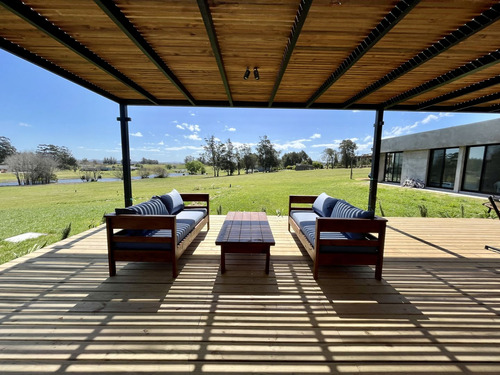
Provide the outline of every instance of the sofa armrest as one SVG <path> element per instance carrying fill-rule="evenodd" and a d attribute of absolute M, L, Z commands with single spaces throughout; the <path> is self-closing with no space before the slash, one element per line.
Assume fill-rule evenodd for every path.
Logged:
<path fill-rule="evenodd" d="M 129 214 L 116 215 L 115 213 L 105 214 L 106 223 L 109 228 L 116 229 L 171 229 L 175 226 L 176 220 L 175 215 L 127 215 Z"/>
<path fill-rule="evenodd" d="M 203 205 L 185 205 L 185 208 L 206 208 L 207 210 L 207 214 L 208 216 L 210 211 L 209 208 L 209 194 L 203 193 L 180 193 L 181 196 L 184 202 L 189 202 L 206 203 Z"/>
<path fill-rule="evenodd" d="M 288 212 L 289 216 L 292 210 L 309 210 L 312 208 L 312 205 L 318 196 L 316 195 L 290 195 L 289 198 L 289 207 Z M 311 206 L 311 207 L 297 206 L 293 206 L 293 204 L 309 204 L 310 202 Z"/>

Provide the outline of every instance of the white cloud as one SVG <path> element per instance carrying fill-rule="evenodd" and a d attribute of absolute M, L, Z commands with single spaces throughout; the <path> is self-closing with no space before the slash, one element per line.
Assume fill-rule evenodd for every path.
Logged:
<path fill-rule="evenodd" d="M 256 146 L 256 143 L 245 143 L 239 142 L 235 141 L 237 142 L 232 142 L 233 146 L 237 148 L 239 147 L 246 146 L 252 147 Z"/>
<path fill-rule="evenodd" d="M 188 130 L 192 132 L 198 132 L 201 130 L 199 126 L 200 125 L 195 124 L 181 123 L 183 124 L 178 124 L 175 126 L 179 129 L 184 130 Z"/>
<path fill-rule="evenodd" d="M 406 135 L 414 133 L 414 130 L 421 125 L 426 125 L 432 122 L 437 121 L 444 117 L 451 117 L 454 115 L 451 113 L 440 113 L 436 114 L 430 114 L 421 120 L 416 122 L 411 125 L 403 126 L 396 126 L 388 130 L 384 130 L 383 134 L 383 138 L 389 138 L 399 136 Z"/>
<path fill-rule="evenodd" d="M 225 131 L 234 132 L 236 131 L 236 128 L 232 127 L 225 126 Z"/>
<path fill-rule="evenodd" d="M 18 124 L 20 127 L 31 127 L 31 125 L 23 122 L 22 122 Z"/>
<path fill-rule="evenodd" d="M 367 136 L 363 139 L 363 142 L 371 142 L 373 141 L 373 137 L 369 135 Z"/>
<path fill-rule="evenodd" d="M 352 113 L 358 113 L 361 111 L 359 110 L 353 110 Z"/>
<path fill-rule="evenodd" d="M 166 132 L 164 136 L 169 137 L 171 135 L 167 133 Z"/>
<path fill-rule="evenodd" d="M 412 133 L 412 129 L 415 129 L 418 125 L 418 123 L 414 123 L 414 124 L 402 127 L 400 126 L 393 127 L 388 131 L 384 131 L 383 134 L 383 138 L 390 138 L 405 135 Z"/>
<path fill-rule="evenodd" d="M 319 147 L 326 148 L 338 148 L 342 140 L 341 140 L 335 139 L 337 140 L 333 140 L 329 143 L 317 144 L 311 146 L 314 148 L 321 148 Z"/>
<path fill-rule="evenodd" d="M 310 138 L 311 139 L 317 139 L 321 138 L 321 134 L 317 133 L 313 134 Z"/>
<path fill-rule="evenodd" d="M 186 136 L 184 136 L 184 138 L 197 141 L 201 141 L 203 139 L 197 135 L 199 134 L 193 133 L 193 134 Z"/>
<path fill-rule="evenodd" d="M 130 136 L 137 137 L 143 137 L 143 134 L 141 132 L 137 132 L 135 133 L 130 133 Z"/>
<path fill-rule="evenodd" d="M 168 147 L 164 149 L 167 151 L 173 151 L 190 150 L 194 150 L 196 151 L 203 150 L 203 147 L 191 146 L 180 146 L 178 147 Z"/>
<path fill-rule="evenodd" d="M 158 145 L 163 146 L 164 144 L 163 140 L 162 142 L 161 140 L 158 144 Z"/>
<path fill-rule="evenodd" d="M 432 114 L 430 115 L 429 115 L 421 121 L 422 124 L 426 124 L 432 121 L 433 120 L 438 120 L 439 118 L 439 117 L 433 114 Z"/>
<path fill-rule="evenodd" d="M 311 140 L 305 139 L 300 139 L 298 140 L 290 141 L 283 144 L 274 144 L 275 148 L 280 151 L 282 150 L 295 149 L 304 149 L 308 147 L 303 143 Z"/>

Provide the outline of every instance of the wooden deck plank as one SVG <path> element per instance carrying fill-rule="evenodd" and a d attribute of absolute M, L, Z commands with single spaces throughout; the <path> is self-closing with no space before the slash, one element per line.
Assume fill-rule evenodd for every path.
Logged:
<path fill-rule="evenodd" d="M 372 267 L 325 267 L 319 280 L 313 280 L 310 260 L 294 235 L 288 232 L 286 218 L 268 216 L 276 244 L 271 250 L 271 268 L 268 276 L 262 268 L 263 254 L 233 254 L 227 262 L 236 266 L 220 274 L 220 248 L 214 243 L 225 216 L 212 216 L 210 230 L 191 245 L 181 259 L 179 277 L 173 280 L 169 264 L 117 262 L 117 277 L 108 277 L 105 233 L 101 226 L 0 266 L 0 372 L 6 375 L 44 373 L 169 373 L 212 374 L 230 373 L 309 374 L 458 374 L 465 373 L 500 374 L 500 254 L 484 249 L 485 244 L 498 245 L 497 221 L 480 219 L 389 218 L 383 280 L 374 280 Z"/>

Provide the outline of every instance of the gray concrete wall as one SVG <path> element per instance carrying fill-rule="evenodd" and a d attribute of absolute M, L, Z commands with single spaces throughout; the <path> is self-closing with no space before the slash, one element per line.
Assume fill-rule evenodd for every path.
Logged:
<path fill-rule="evenodd" d="M 429 154 L 429 150 L 420 150 L 418 151 L 407 151 L 403 153 L 403 162 L 401 178 L 401 182 L 403 183 L 405 179 L 410 178 L 422 180 L 426 184 Z"/>
<path fill-rule="evenodd" d="M 470 124 L 414 134 L 398 137 L 383 139 L 381 145 L 381 152 L 385 153 L 389 152 L 408 151 L 442 148 L 465 146 L 491 144 L 496 144 L 500 143 L 500 119 L 486 121 Z"/>

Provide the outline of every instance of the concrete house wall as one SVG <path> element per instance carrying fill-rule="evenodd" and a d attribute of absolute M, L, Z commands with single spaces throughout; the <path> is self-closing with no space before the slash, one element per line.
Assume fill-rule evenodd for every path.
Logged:
<path fill-rule="evenodd" d="M 420 179 L 427 185 L 430 151 L 434 149 L 449 148 L 459 148 L 456 176 L 453 191 L 458 192 L 461 188 L 466 159 L 467 147 L 492 144 L 500 144 L 500 119 L 492 120 L 420 133 L 398 137 L 383 139 L 381 145 L 381 160 L 378 178 L 380 182 L 384 180 L 385 164 L 386 154 L 393 152 L 403 152 L 401 179 L 402 184 L 406 178 Z"/>

